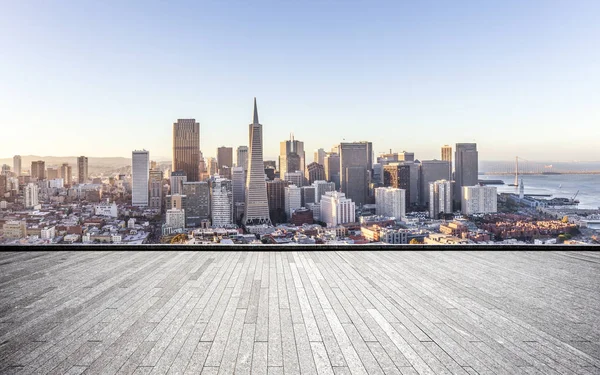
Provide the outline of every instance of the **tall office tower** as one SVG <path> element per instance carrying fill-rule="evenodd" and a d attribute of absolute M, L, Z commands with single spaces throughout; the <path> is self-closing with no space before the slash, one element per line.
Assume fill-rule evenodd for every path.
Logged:
<path fill-rule="evenodd" d="M 497 212 L 497 188 L 490 186 L 463 186 L 462 201 L 461 205 L 462 213 L 466 215 L 490 213 L 494 213 Z"/>
<path fill-rule="evenodd" d="M 171 186 L 170 193 L 171 195 L 178 194 L 183 194 L 183 183 L 187 182 L 187 177 L 185 171 L 175 171 L 171 173 L 170 182 L 170 188 Z"/>
<path fill-rule="evenodd" d="M 33 208 L 33 207 L 38 205 L 39 203 L 39 197 L 38 199 L 39 190 L 38 186 L 34 183 L 29 183 L 25 186 L 24 195 L 25 207 L 28 208 Z"/>
<path fill-rule="evenodd" d="M 314 151 L 314 162 L 319 164 L 324 165 L 324 161 L 326 154 L 327 154 L 323 148 L 320 148 Z"/>
<path fill-rule="evenodd" d="M 32 161 L 31 166 L 31 170 L 30 174 L 32 179 L 37 180 L 44 180 L 45 178 L 45 162 L 43 161 Z"/>
<path fill-rule="evenodd" d="M 341 143 L 339 148 L 340 150 L 340 177 L 341 191 L 358 206 L 367 203 L 368 193 L 369 175 L 372 165 L 372 144 L 369 142 L 356 142 L 352 143 Z"/>
<path fill-rule="evenodd" d="M 218 172 L 220 176 L 231 180 L 231 169 L 233 165 L 233 147 L 228 147 L 222 146 L 217 149 L 217 154 Z"/>
<path fill-rule="evenodd" d="M 452 147 L 448 145 L 444 145 L 441 149 L 441 160 L 449 162 L 449 179 L 452 179 Z"/>
<path fill-rule="evenodd" d="M 132 206 L 140 207 L 144 207 L 148 206 L 149 196 L 149 152 L 145 150 L 136 150 L 132 152 Z"/>
<path fill-rule="evenodd" d="M 356 142 L 352 143 L 340 143 L 340 190 L 345 193 L 347 198 L 352 200 L 355 204 L 360 205 L 367 203 L 369 181 L 371 169 L 373 164 L 373 147 L 371 142 Z"/>
<path fill-rule="evenodd" d="M 280 142 L 279 168 L 280 176 L 284 176 L 286 172 L 294 172 L 298 170 L 304 173 L 305 167 L 305 159 L 304 142 L 295 140 L 293 134 L 290 135 L 290 140 Z"/>
<path fill-rule="evenodd" d="M 16 177 L 18 177 L 21 175 L 22 165 L 22 160 L 20 155 L 15 155 L 13 158 L 13 172 L 14 172 Z"/>
<path fill-rule="evenodd" d="M 271 168 L 275 170 L 277 169 L 277 162 L 273 160 L 267 160 L 263 162 L 265 170 L 266 169 Z"/>
<path fill-rule="evenodd" d="M 450 163 L 448 161 L 436 160 L 423 160 L 419 167 L 419 183 L 420 187 L 419 202 L 421 206 L 428 206 L 429 202 L 429 183 L 440 180 L 450 180 L 449 167 Z"/>
<path fill-rule="evenodd" d="M 236 150 L 236 166 L 241 167 L 242 167 L 244 171 L 247 171 L 248 167 L 248 147 L 246 146 L 238 146 Z"/>
<path fill-rule="evenodd" d="M 403 189 L 388 187 L 375 188 L 375 194 L 376 214 L 400 219 L 406 215 L 406 191 Z"/>
<path fill-rule="evenodd" d="M 156 169 L 150 169 L 149 174 L 149 207 L 153 209 L 160 210 L 162 209 L 162 203 L 163 175 L 163 171 Z"/>
<path fill-rule="evenodd" d="M 478 154 L 476 146 L 476 143 L 456 143 L 455 160 L 455 174 L 454 178 L 455 182 L 455 195 L 454 199 L 459 205 L 462 201 L 463 186 L 474 186 L 478 184 Z"/>
<path fill-rule="evenodd" d="M 213 176 L 217 174 L 218 174 L 218 166 L 217 159 L 212 157 L 207 157 L 206 160 L 206 169 L 209 177 Z"/>
<path fill-rule="evenodd" d="M 10 173 L 10 166 L 6 164 L 3 164 L 1 168 L 0 176 L 1 175 L 8 176 Z"/>
<path fill-rule="evenodd" d="M 301 195 L 302 191 L 300 187 L 292 184 L 286 187 L 284 193 L 284 210 L 288 221 L 291 217 L 293 212 L 297 209 L 301 207 L 301 199 L 302 201 Z"/>
<path fill-rule="evenodd" d="M 284 180 L 289 181 L 290 183 L 300 187 L 304 185 L 303 182 L 304 178 L 303 174 L 299 171 L 294 171 L 296 172 L 286 172 L 284 175 Z"/>
<path fill-rule="evenodd" d="M 213 227 L 222 227 L 233 223 L 233 196 L 231 182 L 230 180 L 222 178 L 216 178 L 211 185 L 211 219 Z"/>
<path fill-rule="evenodd" d="M 322 181 L 317 181 L 313 182 L 312 186 L 315 188 L 315 197 L 314 201 L 316 204 L 320 203 L 321 197 L 327 192 L 331 191 L 335 191 L 335 183 L 321 180 Z"/>
<path fill-rule="evenodd" d="M 410 152 L 402 151 L 402 152 L 398 154 L 398 161 L 414 162 L 415 160 L 414 152 Z"/>
<path fill-rule="evenodd" d="M 307 207 L 307 204 L 315 203 L 315 192 L 316 190 L 314 186 L 304 186 L 300 189 L 302 189 L 301 200 L 301 206 L 303 207 Z"/>
<path fill-rule="evenodd" d="M 194 182 L 199 180 L 200 148 L 200 132 L 199 123 L 194 119 L 179 119 L 173 125 L 173 150 L 172 171 L 184 171 L 187 177 L 187 181 Z"/>
<path fill-rule="evenodd" d="M 77 158 L 78 173 L 78 182 L 79 184 L 83 184 L 87 182 L 88 176 L 88 158 L 84 156 L 81 156 Z"/>
<path fill-rule="evenodd" d="M 249 125 L 249 148 L 248 173 L 246 185 L 246 189 L 244 223 L 246 225 L 256 225 L 264 224 L 271 225 L 271 221 L 269 217 L 269 207 L 267 197 L 267 188 L 265 178 L 263 154 L 263 145 L 262 126 L 259 122 L 256 101 L 254 97 L 254 106 L 253 123 Z"/>
<path fill-rule="evenodd" d="M 382 185 L 383 183 L 383 164 L 382 164 L 378 162 L 373 164 L 373 171 L 372 175 L 371 182 L 376 184 L 377 185 Z"/>
<path fill-rule="evenodd" d="M 339 154 L 335 153 L 330 153 L 325 156 L 324 160 L 325 180 L 329 182 L 334 182 L 337 190 L 340 188 L 340 159 Z"/>
<path fill-rule="evenodd" d="M 405 196 L 406 200 L 405 207 L 407 210 L 410 206 L 411 177 L 411 170 L 410 165 L 405 164 L 400 162 L 398 163 L 392 163 L 384 166 L 384 187 L 390 187 L 397 188 L 405 190 Z"/>
<path fill-rule="evenodd" d="M 276 180 L 266 182 L 267 193 L 268 199 L 268 204 L 270 219 L 272 223 L 282 223 L 286 221 L 285 212 L 285 188 L 291 184 L 287 181 L 279 179 L 274 179 Z"/>
<path fill-rule="evenodd" d="M 184 204 L 186 225 L 188 227 L 196 227 L 200 226 L 201 221 L 204 220 L 210 219 L 210 194 L 209 183 L 197 181 L 198 182 L 183 182 L 183 193 L 187 198 L 185 205 Z"/>
<path fill-rule="evenodd" d="M 63 178 L 65 184 L 67 185 L 71 185 L 72 183 L 72 167 L 67 163 L 63 163 L 61 167 L 60 168 L 60 177 Z"/>
<path fill-rule="evenodd" d="M 153 170 L 157 169 L 157 162 L 155 161 L 150 161 L 150 169 Z"/>
<path fill-rule="evenodd" d="M 200 150 L 199 153 L 199 162 L 198 166 L 199 180 L 204 181 L 202 180 L 206 180 L 209 176 L 207 173 L 207 169 L 204 157 L 203 158 L 203 154 Z"/>
<path fill-rule="evenodd" d="M 59 170 L 56 168 L 47 168 L 46 173 L 46 178 L 49 180 L 55 179 L 59 178 Z"/>
<path fill-rule="evenodd" d="M 350 223 L 356 221 L 355 204 L 351 199 L 346 198 L 345 194 L 340 192 L 334 191 L 336 192 L 328 192 L 322 196 L 320 204 L 320 219 L 325 223 L 327 227 L 334 227 L 340 224 Z"/>
<path fill-rule="evenodd" d="M 245 172 L 243 166 L 237 166 L 232 168 L 232 186 L 234 206 L 237 203 L 243 203 L 245 200 Z"/>
<path fill-rule="evenodd" d="M 440 214 L 448 214 L 453 212 L 453 204 L 452 181 L 446 180 L 437 180 L 429 183 L 429 216 L 434 219 L 438 219 Z"/>
<path fill-rule="evenodd" d="M 323 165 L 315 162 L 308 164 L 306 168 L 306 179 L 308 180 L 308 184 L 312 184 L 314 181 L 321 180 L 325 180 L 325 170 Z"/>

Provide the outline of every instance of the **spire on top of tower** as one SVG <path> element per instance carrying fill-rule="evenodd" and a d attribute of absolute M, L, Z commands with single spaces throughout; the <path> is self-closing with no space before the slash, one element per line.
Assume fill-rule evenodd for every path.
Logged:
<path fill-rule="evenodd" d="M 254 97 L 254 109 L 253 120 L 253 124 L 259 124 L 258 115 L 256 99 L 256 97 Z"/>

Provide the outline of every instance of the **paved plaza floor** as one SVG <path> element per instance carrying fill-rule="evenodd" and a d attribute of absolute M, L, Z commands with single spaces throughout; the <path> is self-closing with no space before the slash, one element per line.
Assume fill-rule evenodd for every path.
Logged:
<path fill-rule="evenodd" d="M 58 252 L 0 253 L 0 374 L 47 374 L 493 374 L 600 374 L 600 252 L 467 252 L 453 251 L 431 252 L 322 251 L 306 252 Z"/>

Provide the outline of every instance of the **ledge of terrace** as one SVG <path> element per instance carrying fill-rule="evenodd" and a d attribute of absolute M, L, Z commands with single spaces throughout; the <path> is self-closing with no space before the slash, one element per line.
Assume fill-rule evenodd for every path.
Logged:
<path fill-rule="evenodd" d="M 515 251 L 511 252 L 459 251 L 323 251 L 314 247 L 309 251 L 217 251 L 224 248 L 209 247 L 198 251 L 173 252 L 115 251 L 47 251 L 0 253 L 0 373 L 139 374 L 444 374 L 599 374 L 600 370 L 600 252 Z M 96 250 L 111 250 L 115 247 L 92 247 Z"/>

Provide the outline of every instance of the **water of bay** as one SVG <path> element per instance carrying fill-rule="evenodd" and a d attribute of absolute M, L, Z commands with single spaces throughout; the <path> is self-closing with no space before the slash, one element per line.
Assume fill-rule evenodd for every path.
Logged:
<path fill-rule="evenodd" d="M 556 197 L 571 198 L 578 192 L 576 199 L 580 201 L 578 208 L 585 209 L 599 209 L 600 205 L 600 175 L 568 175 L 524 175 L 519 177 L 519 184 L 522 177 L 525 189 L 525 194 L 551 194 L 552 196 L 543 199 L 548 199 Z M 503 185 L 488 185 L 498 187 L 498 193 L 518 193 L 518 188 L 507 184 L 514 184 L 514 175 L 480 175 L 479 180 L 501 180 L 506 183 Z"/>

